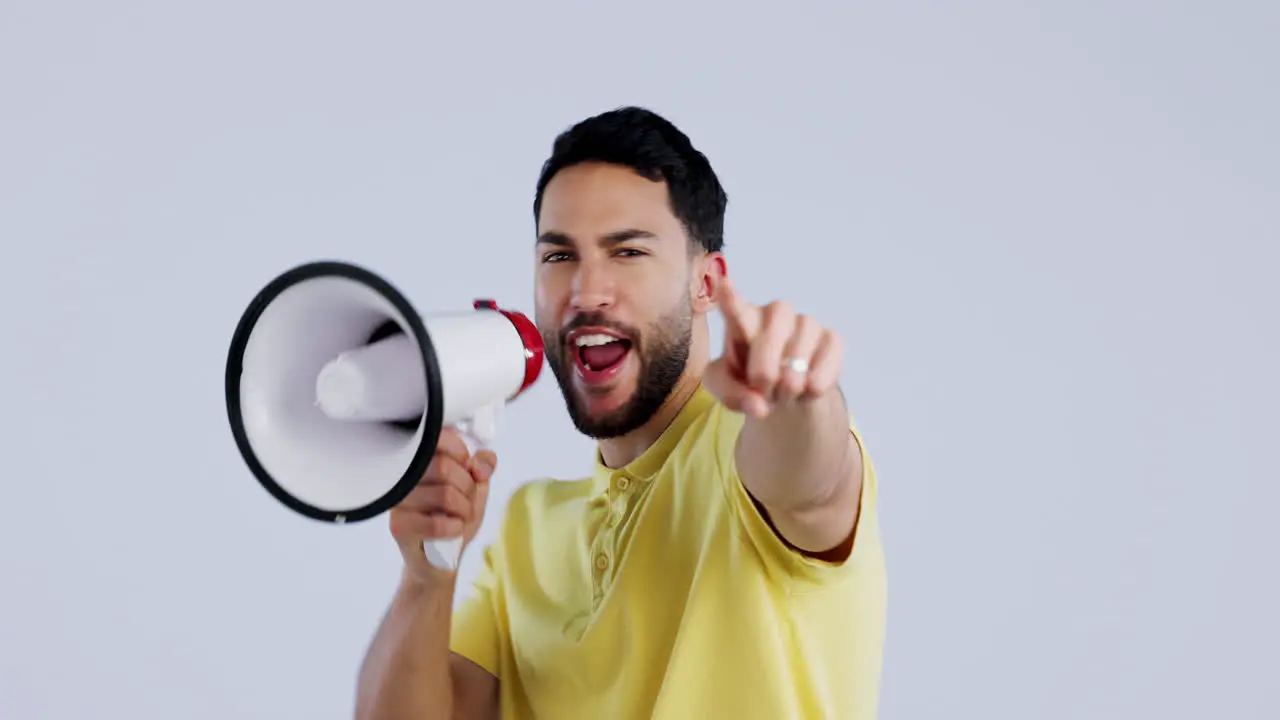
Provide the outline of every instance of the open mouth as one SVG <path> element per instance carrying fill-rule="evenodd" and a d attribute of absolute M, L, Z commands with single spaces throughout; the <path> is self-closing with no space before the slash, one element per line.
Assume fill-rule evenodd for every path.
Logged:
<path fill-rule="evenodd" d="M 618 371 L 632 348 L 632 343 L 628 339 L 604 333 L 583 333 L 572 338 L 577 367 L 586 380 L 590 382 L 599 382 L 608 379 Z"/>

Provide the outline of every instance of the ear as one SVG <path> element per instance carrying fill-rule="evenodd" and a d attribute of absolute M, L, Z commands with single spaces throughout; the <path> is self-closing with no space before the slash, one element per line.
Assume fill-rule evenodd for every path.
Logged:
<path fill-rule="evenodd" d="M 717 300 L 720 296 L 720 288 L 727 273 L 726 260 L 721 252 L 709 252 L 695 256 L 690 279 L 692 285 L 690 292 L 694 314 L 705 314 L 711 312 L 716 306 Z"/>

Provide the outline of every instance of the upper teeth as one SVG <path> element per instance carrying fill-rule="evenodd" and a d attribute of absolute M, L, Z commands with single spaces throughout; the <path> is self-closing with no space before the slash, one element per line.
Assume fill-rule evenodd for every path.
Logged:
<path fill-rule="evenodd" d="M 589 346 L 597 346 L 613 342 L 618 341 L 618 338 L 605 334 L 588 334 L 575 337 L 575 342 L 578 347 Z"/>

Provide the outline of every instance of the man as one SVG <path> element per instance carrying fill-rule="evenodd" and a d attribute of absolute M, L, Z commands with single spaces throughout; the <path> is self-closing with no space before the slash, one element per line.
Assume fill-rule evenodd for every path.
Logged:
<path fill-rule="evenodd" d="M 558 137 L 539 181 L 534 203 L 536 314 L 550 363 L 576 428 L 599 442 L 594 476 L 575 481 L 542 480 L 525 485 L 511 497 L 496 541 L 484 550 L 482 575 L 453 614 L 454 576 L 424 561 L 423 540 L 460 534 L 470 542 L 480 522 L 497 457 L 485 450 L 471 458 L 458 436 L 447 433 L 422 484 L 391 513 L 391 528 L 405 558 L 403 581 L 361 668 L 357 714 L 362 718 L 727 719 L 836 718 L 858 720 L 876 717 L 883 640 L 885 573 L 877 520 L 875 478 L 838 387 L 844 347 L 836 334 L 780 302 L 758 308 L 737 295 L 727 277 L 722 235 L 726 196 L 707 160 L 674 125 L 647 110 L 626 107 L 585 120 Z M 722 357 L 712 358 L 707 315 L 720 311 L 727 330 Z"/>

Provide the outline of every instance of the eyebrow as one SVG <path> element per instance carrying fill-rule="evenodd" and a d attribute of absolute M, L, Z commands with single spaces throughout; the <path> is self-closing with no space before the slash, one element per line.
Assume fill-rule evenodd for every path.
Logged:
<path fill-rule="evenodd" d="M 638 229 L 625 229 L 609 233 L 601 237 L 599 243 L 606 245 L 615 245 L 634 240 L 645 239 L 657 239 L 657 236 L 650 232 Z M 563 233 L 555 231 L 549 231 L 540 235 L 537 239 L 537 244 L 545 244 L 563 247 L 572 247 L 575 243 L 571 237 Z"/>

